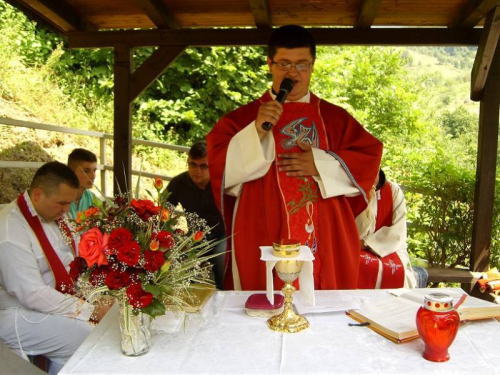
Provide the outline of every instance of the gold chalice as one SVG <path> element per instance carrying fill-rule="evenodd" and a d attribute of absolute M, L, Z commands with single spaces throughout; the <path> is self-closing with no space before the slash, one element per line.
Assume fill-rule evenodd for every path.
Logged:
<path fill-rule="evenodd" d="M 300 252 L 300 243 L 294 242 L 290 240 L 283 240 L 278 243 L 273 243 L 273 255 L 285 259 L 277 262 L 275 266 L 276 271 L 279 277 L 286 284 L 282 289 L 285 296 L 284 310 L 281 314 L 271 317 L 267 322 L 268 326 L 275 331 L 287 333 L 293 333 L 301 331 L 309 327 L 309 323 L 305 317 L 297 314 L 293 311 L 292 302 L 293 298 L 292 296 L 296 289 L 292 284 L 298 277 L 304 261 L 290 259 L 298 256 Z"/>

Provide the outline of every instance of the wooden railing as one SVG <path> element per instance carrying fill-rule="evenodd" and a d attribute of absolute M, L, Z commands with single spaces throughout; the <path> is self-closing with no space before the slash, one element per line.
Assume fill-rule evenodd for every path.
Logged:
<path fill-rule="evenodd" d="M 78 129 L 66 128 L 58 126 L 40 123 L 36 123 L 32 122 L 0 117 L 0 124 L 19 127 L 62 133 L 99 138 L 99 157 L 101 162 L 106 160 L 106 153 L 107 149 L 106 140 L 113 140 L 113 135 L 105 133 Z M 183 152 L 189 152 L 189 147 L 161 143 L 138 139 L 133 139 L 132 144 Z M 43 162 L 4 161 L 0 159 L 0 168 L 27 168 L 36 169 L 43 165 Z M 97 165 L 100 171 L 101 191 L 105 196 L 109 196 L 106 184 L 107 172 L 113 171 L 113 167 L 105 163 Z M 146 177 L 159 177 L 164 180 L 170 181 L 173 177 L 154 173 L 132 170 L 132 175 L 140 175 Z"/>

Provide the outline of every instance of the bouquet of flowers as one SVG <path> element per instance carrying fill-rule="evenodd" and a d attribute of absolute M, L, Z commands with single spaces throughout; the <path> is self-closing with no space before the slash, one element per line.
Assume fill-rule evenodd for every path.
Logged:
<path fill-rule="evenodd" d="M 135 315 L 142 313 L 154 317 L 165 314 L 165 305 L 181 307 L 197 303 L 190 292 L 191 288 L 207 288 L 213 283 L 210 279 L 211 264 L 206 261 L 214 256 L 209 254 L 209 250 L 218 243 L 205 240 L 204 236 L 210 230 L 205 221 L 193 213 L 178 213 L 166 200 L 168 193 L 161 180 L 157 177 L 154 181 L 157 198 L 147 189 L 151 199 L 134 199 L 131 193 L 120 194 L 113 201 L 109 200 L 78 214 L 73 226 L 75 230 L 81 234 L 79 245 L 79 256 L 71 263 L 70 276 L 75 282 L 77 295 L 87 300 L 93 301 L 104 295 L 114 296 L 120 303 L 127 305 Z"/>

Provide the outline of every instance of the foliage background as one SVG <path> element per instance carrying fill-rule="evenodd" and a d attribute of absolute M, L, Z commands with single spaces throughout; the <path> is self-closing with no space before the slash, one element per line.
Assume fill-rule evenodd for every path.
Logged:
<path fill-rule="evenodd" d="M 478 105 L 469 100 L 470 71 L 475 54 L 475 48 L 455 48 L 319 47 L 311 89 L 321 97 L 346 108 L 372 133 L 383 141 L 385 146 L 383 166 L 388 178 L 403 185 L 407 199 L 409 228 L 409 251 L 416 257 L 427 259 L 431 265 L 469 267 L 477 143 Z M 21 118 L 75 128 L 112 132 L 113 108 L 113 56 L 111 50 L 67 50 L 59 37 L 35 25 L 6 3 L 0 0 L 0 115 Z M 223 114 L 258 97 L 269 87 L 270 79 L 265 60 L 265 50 L 261 48 L 190 48 L 175 61 L 157 81 L 133 103 L 133 137 L 188 146 L 205 135 Z M 72 147 L 98 147 L 90 141 L 79 138 L 69 140 L 61 136 L 36 134 L 31 139 L 0 124 L 0 136 L 11 141 L 0 142 L 0 151 L 2 160 L 28 160 L 31 141 L 45 151 L 32 154 L 32 158 L 58 158 L 57 149 L 65 156 Z M 143 170 L 162 172 L 172 176 L 185 169 L 185 157 L 179 153 L 154 150 L 141 146 L 134 146 L 134 163 L 141 164 Z M 498 203 L 497 193 L 491 253 L 491 266 L 500 266 Z M 154 48 L 142 48 L 134 51 L 134 63 L 137 67 L 153 52 Z M 11 171 L 0 170 L 1 182 L 14 180 L 10 176 Z M 13 136 L 20 139 L 13 145 Z"/>

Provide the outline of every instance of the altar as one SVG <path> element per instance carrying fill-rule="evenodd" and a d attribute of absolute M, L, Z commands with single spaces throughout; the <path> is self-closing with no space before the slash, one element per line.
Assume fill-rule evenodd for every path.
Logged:
<path fill-rule="evenodd" d="M 433 363 L 422 358 L 424 345 L 421 339 L 402 344 L 396 344 L 365 327 L 348 325 L 355 322 L 343 312 L 305 314 L 310 323 L 310 328 L 298 333 L 288 334 L 278 333 L 269 329 L 264 318 L 247 316 L 245 312 L 244 303 L 250 292 L 215 292 L 200 314 L 187 314 L 184 325 L 182 314 L 171 313 L 154 321 L 152 328 L 152 347 L 148 353 L 139 357 L 125 357 L 120 351 L 117 305 L 115 305 L 84 342 L 61 371 L 59 375 L 92 374 L 183 374 L 195 373 L 218 374 L 238 373 L 285 374 L 297 373 L 374 374 L 500 374 L 500 351 L 498 347 L 500 335 L 500 323 L 494 319 L 466 323 L 462 325 L 449 351 L 451 359 L 444 363 Z M 352 291 L 316 291 L 316 295 L 331 296 L 347 296 L 353 299 L 392 298 L 383 290 L 356 290 Z"/>

